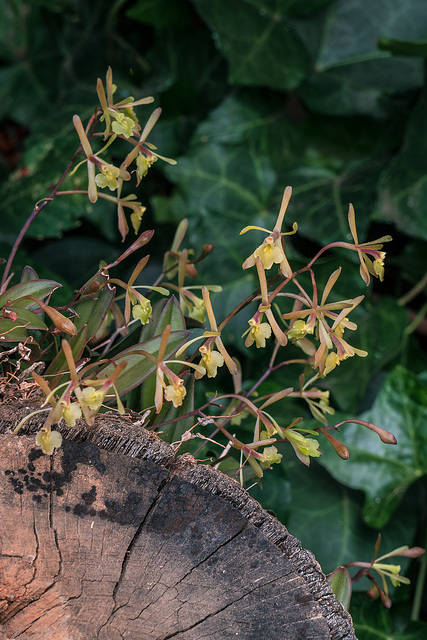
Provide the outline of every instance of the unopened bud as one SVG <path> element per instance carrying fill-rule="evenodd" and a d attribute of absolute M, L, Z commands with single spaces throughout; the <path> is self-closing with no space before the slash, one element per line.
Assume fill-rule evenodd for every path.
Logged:
<path fill-rule="evenodd" d="M 401 553 L 399 555 L 412 558 L 416 558 L 419 557 L 425 553 L 425 549 L 420 547 L 412 547 Z"/>
<path fill-rule="evenodd" d="M 65 316 L 55 309 L 47 305 L 43 305 L 43 309 L 47 315 L 51 318 L 57 329 L 61 331 L 70 335 L 76 335 L 77 331 L 76 327 L 70 319 L 65 317 Z"/>
<path fill-rule="evenodd" d="M 339 457 L 346 461 L 350 457 L 350 453 L 347 447 L 341 443 L 341 442 L 325 429 L 319 425 L 319 430 L 329 442 Z"/>
<path fill-rule="evenodd" d="M 197 277 L 197 271 L 193 264 L 190 264 L 188 262 L 185 269 L 186 275 L 193 277 Z"/>

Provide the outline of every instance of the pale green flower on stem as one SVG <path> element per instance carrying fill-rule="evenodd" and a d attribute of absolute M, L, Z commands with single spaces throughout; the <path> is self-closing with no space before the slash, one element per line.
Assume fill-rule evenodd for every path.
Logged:
<path fill-rule="evenodd" d="M 74 427 L 77 420 L 81 418 L 82 412 L 79 403 L 75 402 L 65 403 L 62 409 L 61 417 L 65 419 L 66 423 L 69 427 Z"/>
<path fill-rule="evenodd" d="M 111 66 L 107 68 L 106 83 L 107 94 L 106 95 L 102 80 L 98 77 L 96 89 L 103 114 L 100 121 L 105 120 L 106 128 L 104 138 L 105 140 L 110 134 L 110 129 L 112 129 L 114 134 L 118 135 L 122 135 L 127 138 L 131 137 L 134 129 L 140 130 L 137 118 L 133 110 L 135 106 L 152 103 L 155 99 L 150 96 L 136 101 L 130 96 L 119 102 L 114 105 L 113 96 L 117 88 L 113 83 Z"/>
<path fill-rule="evenodd" d="M 42 428 L 36 435 L 36 444 L 42 448 L 45 453 L 51 455 L 55 448 L 60 448 L 62 443 L 62 438 L 61 434 L 57 431 L 49 431 L 45 432 Z"/>
<path fill-rule="evenodd" d="M 134 318 L 140 320 L 141 324 L 143 325 L 147 324 L 152 317 L 152 306 L 149 300 L 143 296 L 141 296 L 138 301 L 138 303 L 135 299 L 135 303 L 132 308 L 132 314 Z"/>
<path fill-rule="evenodd" d="M 227 351 L 221 339 L 221 333 L 218 329 L 217 323 L 210 299 L 209 289 L 203 285 L 202 290 L 203 301 L 210 325 L 210 331 L 205 331 L 203 335 L 186 342 L 176 353 L 177 356 L 181 355 L 190 345 L 199 340 L 205 340 L 205 343 L 200 347 L 199 351 L 202 356 L 195 374 L 196 379 L 199 379 L 205 375 L 208 370 L 204 364 L 208 365 L 210 373 L 209 377 L 216 375 L 217 369 L 225 363 L 231 375 L 236 376 L 238 373 L 238 367 Z M 214 344 L 215 344 L 222 358 L 221 360 L 212 349 Z"/>
<path fill-rule="evenodd" d="M 139 180 L 146 176 L 150 167 L 156 162 L 158 158 L 152 154 L 150 156 L 142 153 L 137 156 L 136 160 L 137 168 L 137 175 Z"/>
<path fill-rule="evenodd" d="M 352 204 L 349 204 L 348 219 L 350 230 L 354 243 L 342 242 L 340 241 L 331 243 L 322 248 L 310 262 L 308 266 L 311 266 L 320 256 L 325 251 L 335 247 L 341 247 L 357 252 L 360 262 L 360 274 L 366 285 L 370 284 L 370 274 L 378 278 L 382 281 L 384 276 L 384 261 L 386 253 L 382 251 L 383 243 L 393 240 L 389 235 L 364 243 L 359 243 L 358 238 L 355 221 L 355 212 Z"/>
<path fill-rule="evenodd" d="M 171 402 L 175 408 L 177 408 L 182 405 L 183 400 L 186 394 L 186 389 L 184 385 L 184 381 L 178 377 L 173 384 L 166 386 L 165 391 L 165 400 Z"/>
<path fill-rule="evenodd" d="M 322 377 L 325 377 L 327 375 L 339 365 L 341 361 L 339 357 L 336 352 L 330 351 L 326 357 L 322 371 Z"/>
<path fill-rule="evenodd" d="M 372 565 L 372 568 L 376 570 L 381 576 L 384 576 L 389 578 L 393 586 L 397 587 L 401 584 L 410 584 L 410 580 L 407 578 L 399 575 L 401 569 L 400 565 L 380 563 L 375 561 Z"/>
<path fill-rule="evenodd" d="M 130 180 L 130 174 L 123 168 L 118 168 L 103 161 L 99 156 L 109 145 L 112 141 L 112 137 L 110 140 L 98 154 L 94 154 L 80 118 L 78 115 L 73 115 L 73 123 L 79 136 L 82 148 L 86 156 L 86 160 L 79 162 L 69 175 L 73 175 L 84 162 L 87 162 L 88 170 L 88 194 L 90 202 L 95 203 L 98 198 L 97 186 L 103 188 L 107 186 L 112 190 L 117 189 L 121 180 Z M 98 167 L 101 172 L 101 176 L 96 176 L 95 167 Z"/>
<path fill-rule="evenodd" d="M 370 580 L 373 586 L 367 593 L 371 597 L 375 597 L 379 596 L 385 607 L 390 608 L 392 604 L 389 595 L 389 590 L 386 578 L 388 578 L 393 586 L 397 587 L 403 584 L 410 585 L 410 579 L 400 575 L 401 566 L 389 563 L 381 562 L 391 557 L 400 556 L 412 558 L 417 558 L 425 553 L 425 549 L 418 547 L 409 548 L 406 544 L 378 558 L 377 557 L 378 552 L 381 542 L 381 534 L 379 534 L 375 545 L 375 550 L 373 559 L 369 562 L 356 561 L 347 563 L 344 567 L 361 567 L 360 571 L 354 577 L 355 581 L 365 575 Z M 371 569 L 375 570 L 381 578 L 383 588 L 382 590 L 372 574 Z"/>
<path fill-rule="evenodd" d="M 206 309 L 203 299 L 201 299 L 196 296 L 192 296 L 191 299 L 192 306 L 193 307 L 189 308 L 188 316 L 202 323 L 204 322 Z M 188 298 L 188 288 L 186 292 Z"/>
<path fill-rule="evenodd" d="M 136 126 L 136 122 L 132 118 L 125 116 L 125 114 L 119 112 L 115 112 L 111 113 L 112 109 L 110 112 L 114 120 L 111 126 L 113 132 L 117 135 L 122 135 L 126 138 L 130 138 L 132 136 L 134 127 Z"/>
<path fill-rule="evenodd" d="M 118 180 L 120 172 L 118 168 L 113 165 L 107 163 L 103 163 L 101 167 L 101 174 L 96 175 L 95 181 L 98 187 L 103 188 L 108 187 L 111 191 L 115 191 L 118 186 Z"/>
<path fill-rule="evenodd" d="M 162 156 L 156 153 L 157 148 L 146 140 L 151 131 L 159 118 L 162 110 L 158 108 L 150 116 L 140 136 L 139 140 L 135 145 L 131 152 L 127 155 L 121 166 L 123 169 L 127 169 L 136 158 L 137 168 L 137 184 L 139 184 L 140 180 L 147 174 L 148 170 L 157 159 L 160 159 L 170 164 L 175 165 L 176 161 L 172 159 Z"/>
<path fill-rule="evenodd" d="M 310 457 L 319 457 L 321 454 L 319 450 L 319 445 L 318 441 L 311 438 L 307 438 L 297 431 L 288 428 L 284 430 L 284 435 L 290 442 L 298 458 L 309 467 L 310 461 Z"/>
<path fill-rule="evenodd" d="M 263 451 L 263 456 L 265 456 L 264 460 L 260 461 L 260 464 L 264 467 L 268 467 L 272 464 L 279 464 L 283 456 L 279 454 L 277 449 L 275 446 L 265 447 Z"/>
<path fill-rule="evenodd" d="M 257 348 L 265 348 L 266 344 L 266 340 L 271 336 L 271 326 L 267 323 L 261 323 L 260 320 L 261 315 L 258 311 L 253 318 L 248 321 L 250 327 L 247 331 L 247 336 L 245 342 L 245 346 L 248 347 L 255 343 Z"/>
<path fill-rule="evenodd" d="M 270 337 L 272 331 L 276 339 L 282 347 L 287 344 L 287 335 L 282 331 L 277 322 L 272 311 L 269 297 L 266 277 L 263 264 L 258 256 L 255 261 L 259 278 L 261 293 L 261 303 L 256 314 L 249 321 L 250 329 L 242 335 L 248 334 L 245 344 L 246 347 L 251 346 L 255 341 L 257 348 L 264 348 L 266 343 L 266 339 Z M 269 324 L 261 322 L 264 313 Z"/>
<path fill-rule="evenodd" d="M 290 396 L 303 398 L 308 404 L 310 411 L 314 418 L 318 420 L 327 426 L 328 422 L 326 415 L 335 415 L 335 410 L 329 406 L 329 401 L 330 391 L 322 391 L 314 387 L 308 390 L 304 387 L 302 387 L 299 392 L 294 392 L 290 394 Z M 307 384 L 310 384 L 310 380 Z"/>
<path fill-rule="evenodd" d="M 319 305 L 317 287 L 312 271 L 313 295 L 312 300 L 297 281 L 295 282 L 301 291 L 302 295 L 290 293 L 282 293 L 283 296 L 293 298 L 296 306 L 293 311 L 282 315 L 283 319 L 296 321 L 308 317 L 308 321 L 304 329 L 316 330 L 315 337 L 320 343 L 314 355 L 313 367 L 319 370 L 319 375 L 326 375 L 336 367 L 342 360 L 355 355 L 365 357 L 367 352 L 349 345 L 342 337 L 345 329 L 355 330 L 358 326 L 347 318 L 348 314 L 360 304 L 364 297 L 362 296 L 337 302 L 328 303 L 327 299 L 341 272 L 341 267 L 332 273 L 326 284 Z M 297 331 L 304 326 L 298 325 Z M 336 346 L 337 352 L 331 352 Z M 332 319 L 332 326 L 327 322 Z"/>
<path fill-rule="evenodd" d="M 223 366 L 224 362 L 224 358 L 219 352 L 212 349 L 213 348 L 208 348 L 204 345 L 202 345 L 199 350 L 202 356 L 199 365 L 203 367 L 206 371 L 208 378 L 216 377 L 218 367 Z M 194 375 L 196 379 L 200 379 L 203 376 L 196 372 Z"/>
<path fill-rule="evenodd" d="M 237 371 L 237 366 L 227 351 L 221 339 L 221 334 L 218 330 L 217 324 L 210 299 L 209 291 L 206 287 L 202 287 L 202 295 L 209 321 L 211 331 L 204 334 L 212 337 L 212 340 L 207 340 L 206 347 L 208 342 L 215 344 L 223 359 L 229 371 L 232 375 L 236 375 Z"/>
<path fill-rule="evenodd" d="M 298 341 L 303 338 L 308 334 L 313 334 L 315 328 L 302 320 L 297 320 L 293 322 L 292 327 L 288 330 L 287 335 L 288 339 L 293 339 Z"/>
<path fill-rule="evenodd" d="M 264 268 L 268 270 L 275 264 L 279 264 L 281 272 L 285 277 L 289 277 L 293 274 L 285 253 L 283 243 L 283 236 L 295 234 L 298 228 L 296 223 L 294 223 L 292 232 L 282 232 L 281 229 L 285 213 L 293 190 L 289 186 L 285 189 L 280 209 L 273 231 L 260 227 L 251 225 L 244 228 L 240 233 L 240 236 L 250 230 L 261 230 L 268 234 L 264 241 L 242 265 L 243 270 L 249 268 L 256 264 L 256 258 L 260 259 Z"/>
<path fill-rule="evenodd" d="M 93 386 L 88 386 L 82 390 L 81 394 L 79 398 L 79 404 L 87 406 L 93 411 L 98 411 L 102 404 L 105 394 L 102 390 L 96 390 Z"/>
<path fill-rule="evenodd" d="M 202 368 L 194 364 L 178 360 L 164 361 L 166 349 L 171 333 L 171 326 L 169 323 L 162 334 L 157 358 L 151 354 L 140 349 L 138 352 L 144 355 L 156 365 L 156 382 L 154 399 L 156 414 L 160 413 L 164 400 L 172 402 L 174 407 L 177 408 L 181 405 L 186 393 L 184 381 L 167 366 L 167 362 L 177 363 L 194 368 L 196 370 L 202 371 Z M 165 384 L 165 375 L 170 385 Z"/>

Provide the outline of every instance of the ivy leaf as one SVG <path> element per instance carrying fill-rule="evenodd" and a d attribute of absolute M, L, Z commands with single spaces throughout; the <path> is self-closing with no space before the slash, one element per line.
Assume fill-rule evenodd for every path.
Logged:
<path fill-rule="evenodd" d="M 268 211 L 272 191 L 276 181 L 276 175 L 269 160 L 258 153 L 254 144 L 230 146 L 209 143 L 197 147 L 192 154 L 179 159 L 177 166 L 166 170 L 168 177 L 177 184 L 190 222 L 188 238 L 192 246 L 201 247 L 206 242 L 211 242 L 220 249 L 221 263 L 217 263 L 216 276 L 223 274 L 222 280 L 229 280 L 230 269 L 232 273 L 256 247 L 256 240 L 247 238 L 250 234 L 239 238 L 240 230 L 250 222 L 263 226 L 267 223 L 265 219 L 273 217 L 273 212 Z M 278 215 L 275 210 L 274 218 Z"/>
<path fill-rule="evenodd" d="M 375 424 L 393 433 L 397 440 L 397 445 L 384 445 L 376 434 L 360 425 L 345 424 L 339 437 L 350 450 L 350 461 L 339 460 L 331 449 L 326 447 L 320 461 L 336 479 L 350 487 L 364 491 L 365 495 L 364 516 L 365 522 L 372 526 L 379 528 L 386 524 L 399 504 L 410 485 L 427 473 L 427 433 L 425 427 L 427 419 L 427 389 L 424 379 L 398 365 L 389 375 L 381 388 L 371 409 L 359 417 L 364 420 Z"/>
<path fill-rule="evenodd" d="M 294 458 L 290 446 L 279 448 L 285 459 L 280 468 L 275 467 L 271 473 L 265 474 L 262 480 L 263 491 L 256 489 L 251 491 L 251 495 L 261 500 L 264 508 L 272 509 L 293 535 L 297 537 L 303 545 L 314 553 L 324 572 L 332 572 L 336 567 L 358 559 L 369 559 L 373 552 L 378 533 L 363 522 L 363 494 L 347 487 L 332 477 L 320 464 L 331 448 L 325 441 L 320 439 L 322 456 L 307 468 Z M 382 537 L 381 554 L 405 544 L 413 544 L 417 529 L 417 513 L 413 503 L 409 501 L 400 506 L 396 515 L 381 531 Z M 357 591 L 367 588 L 362 581 L 354 584 L 353 589 Z M 410 562 L 403 558 L 398 560 L 404 568 Z M 334 461 L 340 461 L 333 451 Z M 351 458 L 346 464 L 352 465 Z"/>
<path fill-rule="evenodd" d="M 396 56 L 404 56 L 427 57 L 427 41 L 418 41 L 418 42 L 402 40 L 390 38 L 381 38 L 378 42 L 379 50 L 388 51 Z"/>
<path fill-rule="evenodd" d="M 379 49 L 377 43 L 381 37 L 409 40 L 425 40 L 426 35 L 427 5 L 419 0 L 409 0 L 402 15 L 400 0 L 389 0 L 372 5 L 368 0 L 341 0 L 332 5 L 327 14 L 317 21 L 316 29 L 300 21 L 293 23 L 308 47 L 313 48 L 312 41 L 316 42 L 313 70 L 301 87 L 300 95 L 312 108 L 323 113 L 338 115 L 360 114 L 386 116 L 391 94 L 422 86 L 422 61 L 417 59 L 391 57 L 389 53 Z"/>
<path fill-rule="evenodd" d="M 427 240 L 427 220 L 425 213 L 427 202 L 427 176 L 424 168 L 427 161 L 427 124 L 425 116 L 427 105 L 427 96 L 424 92 L 412 113 L 407 126 L 405 140 L 401 150 L 384 172 L 380 183 L 378 208 L 376 214 L 377 219 L 393 221 L 404 234 Z"/>
<path fill-rule="evenodd" d="M 390 615 L 389 611 L 383 607 L 379 601 L 368 600 L 364 594 L 354 594 L 351 601 L 350 610 L 353 619 L 356 635 L 361 640 L 418 640 L 427 637 L 427 623 L 419 621 L 410 622 L 409 624 L 402 624 L 402 616 L 396 616 L 394 620 Z M 406 614 L 403 620 L 407 619 Z"/>
<path fill-rule="evenodd" d="M 360 411 L 360 406 L 370 388 L 375 375 L 379 372 L 398 355 L 402 347 L 402 335 L 408 323 L 407 312 L 394 298 L 383 296 L 380 303 L 375 305 L 368 301 L 363 308 L 357 309 L 352 318 L 357 324 L 357 332 L 346 332 L 346 337 L 351 345 L 369 352 L 365 359 L 355 356 L 342 362 L 336 373 L 328 376 L 325 381 L 326 386 L 331 392 L 333 400 L 339 405 L 340 410 L 355 412 Z M 358 384 L 353 384 L 356 379 Z"/>
<path fill-rule="evenodd" d="M 233 4 L 233 12 L 224 0 L 192 0 L 196 9 L 214 33 L 217 41 L 230 66 L 229 79 L 232 84 L 266 86 L 276 89 L 289 90 L 298 86 L 306 74 L 309 62 L 308 54 L 301 40 L 287 17 L 287 9 L 294 3 L 289 0 L 278 0 L 274 2 L 268 0 L 253 2 L 245 0 Z"/>

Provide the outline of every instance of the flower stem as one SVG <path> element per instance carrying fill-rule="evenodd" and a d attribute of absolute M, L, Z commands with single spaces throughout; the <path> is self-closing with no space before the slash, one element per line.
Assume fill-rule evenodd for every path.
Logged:
<path fill-rule="evenodd" d="M 43 199 L 38 203 L 36 205 L 20 231 L 15 241 L 6 264 L 1 281 L 0 292 L 5 288 L 11 267 L 17 251 L 24 237 L 30 226 L 38 215 L 44 208 L 56 195 L 59 188 L 65 179 L 81 150 L 81 146 L 79 146 L 71 159 L 62 175 L 57 183 L 50 192 L 49 196 Z"/>

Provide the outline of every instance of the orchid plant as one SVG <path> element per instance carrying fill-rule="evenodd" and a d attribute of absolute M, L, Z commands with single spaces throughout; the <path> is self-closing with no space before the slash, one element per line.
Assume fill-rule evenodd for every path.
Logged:
<path fill-rule="evenodd" d="M 105 86 L 99 78 L 96 89 L 100 104 L 85 127 L 77 114 L 73 119 L 80 146 L 58 184 L 44 201 L 38 203 L 14 246 L 3 273 L 0 294 L 0 340 L 4 347 L 15 344 L 20 348 L 3 349 L 4 375 L 32 381 L 33 387 L 44 396 L 41 407 L 16 425 L 15 434 L 34 413 L 46 413 L 45 421 L 36 437 L 36 443 L 49 455 L 62 445 L 62 434 L 54 426 L 73 428 L 82 420 L 95 429 L 97 413 L 115 408 L 119 413 L 144 412 L 147 427 L 174 442 L 177 450 L 193 438 L 193 430 L 203 424 L 211 431 L 197 436 L 218 444 L 220 451 L 210 462 L 218 467 L 237 452 L 240 458 L 234 473 L 243 485 L 251 479 L 259 480 L 275 464 L 280 464 L 288 444 L 304 466 L 322 454 L 321 436 L 342 459 L 349 459 L 349 449 L 332 434 L 350 421 L 376 432 L 385 444 L 396 444 L 394 436 L 380 427 L 356 418 L 329 424 L 334 412 L 328 391 L 317 386 L 348 358 L 364 358 L 368 352 L 351 345 L 347 336 L 358 328 L 350 316 L 363 300 L 363 295 L 337 300 L 333 290 L 341 274 L 341 267 L 331 273 L 323 290 L 319 290 L 315 263 L 328 251 L 338 249 L 356 252 L 360 261 L 360 275 L 367 286 L 371 276 L 383 281 L 385 252 L 382 245 L 392 239 L 388 236 L 366 243 L 359 244 L 353 205 L 348 208 L 348 223 L 353 242 L 333 242 L 322 248 L 306 266 L 294 271 L 287 254 L 286 237 L 299 231 L 295 221 L 290 232 L 283 229 L 285 215 L 290 204 L 293 189 L 286 187 L 273 230 L 248 225 L 240 232 L 261 231 L 267 235 L 242 264 L 242 270 L 255 269 L 259 286 L 221 321 L 216 318 L 211 296 L 221 289 L 216 285 L 188 284 L 198 276 L 196 265 L 210 256 L 214 247 L 209 241 L 196 258 L 192 249 L 184 247 L 187 219 L 181 222 L 155 282 L 140 284 L 150 257 L 146 254 L 139 258 L 127 282 L 116 276 L 113 269 L 145 248 L 155 231 L 140 231 L 145 208 L 134 193 L 122 197 L 123 184 L 135 178 L 137 187 L 156 161 L 175 164 L 174 160 L 161 156 L 148 138 L 162 111 L 157 108 L 141 126 L 134 108 L 152 103 L 151 97 L 134 100 L 131 96 L 115 103 L 112 70 L 108 69 Z M 102 263 L 92 278 L 81 286 L 64 308 L 52 305 L 49 298 L 60 283 L 39 278 L 33 269 L 25 268 L 19 284 L 12 285 L 11 265 L 26 228 L 55 197 L 76 192 L 60 189 L 64 180 L 87 164 L 87 189 L 83 191 L 93 205 L 100 197 L 116 203 L 119 233 L 124 242 L 131 226 L 138 238 L 111 264 Z M 240 311 L 255 306 L 241 340 L 247 349 L 270 350 L 268 366 L 248 388 L 241 362 L 230 354 L 224 339 L 224 329 Z M 259 395 L 260 386 L 281 367 L 297 366 L 296 385 L 265 395 Z M 290 397 L 305 402 L 314 419 L 307 424 L 300 415 L 280 422 L 274 407 L 282 407 Z M 398 584 L 397 572 L 382 563 L 384 556 L 360 569 L 372 580 L 371 569 Z M 235 392 L 222 393 L 212 382 L 223 368 L 228 371 Z M 116 140 L 131 147 L 118 166 L 107 156 Z M 214 385 L 204 406 L 195 406 L 194 385 L 206 391 L 207 380 Z M 252 427 L 237 436 L 231 431 L 242 419 Z M 300 357 L 288 359 L 288 345 L 296 345 Z M 385 603 L 389 592 L 373 583 Z M 80 153 L 85 157 L 75 164 Z"/>

